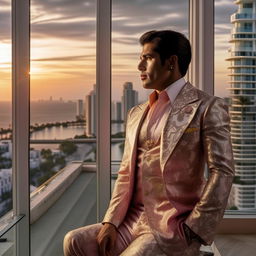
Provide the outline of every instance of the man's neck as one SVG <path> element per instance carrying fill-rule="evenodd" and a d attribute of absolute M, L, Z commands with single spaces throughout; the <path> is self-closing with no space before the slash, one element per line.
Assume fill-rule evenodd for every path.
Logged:
<path fill-rule="evenodd" d="M 175 82 L 181 78 L 183 77 L 181 76 L 173 78 L 172 78 L 167 81 L 163 86 L 162 88 L 154 89 L 158 92 L 156 93 L 159 93 L 164 90 L 168 87 L 170 86 Z"/>

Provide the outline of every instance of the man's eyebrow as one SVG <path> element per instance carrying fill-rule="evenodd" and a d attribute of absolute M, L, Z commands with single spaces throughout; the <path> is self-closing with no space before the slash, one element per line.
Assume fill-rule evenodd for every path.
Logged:
<path fill-rule="evenodd" d="M 153 57 L 153 54 L 151 53 L 144 53 L 146 54 L 142 54 L 141 53 L 140 58 L 144 58 L 149 56 L 152 57 Z"/>

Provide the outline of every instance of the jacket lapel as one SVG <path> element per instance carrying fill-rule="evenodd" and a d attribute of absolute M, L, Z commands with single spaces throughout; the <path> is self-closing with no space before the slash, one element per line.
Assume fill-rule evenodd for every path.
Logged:
<path fill-rule="evenodd" d="M 182 89 L 176 98 L 172 105 L 172 109 L 168 117 L 164 128 L 161 135 L 160 154 L 160 160 L 161 170 L 163 171 L 166 163 L 173 151 L 179 140 L 188 126 L 192 120 L 201 102 L 198 97 L 197 89 L 188 82 Z"/>
<path fill-rule="evenodd" d="M 148 102 L 145 103 L 140 105 L 138 105 L 133 111 L 132 116 L 129 122 L 129 125 L 127 133 L 128 134 L 131 147 L 131 171 L 132 171 L 135 165 L 136 160 L 137 144 L 139 132 L 144 119 L 149 109 Z"/>

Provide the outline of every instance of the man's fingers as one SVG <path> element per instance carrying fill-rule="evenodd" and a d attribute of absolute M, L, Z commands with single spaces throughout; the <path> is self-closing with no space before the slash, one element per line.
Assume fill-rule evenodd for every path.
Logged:
<path fill-rule="evenodd" d="M 116 237 L 116 231 L 113 225 L 107 224 L 105 224 L 100 231 L 97 236 L 97 240 L 99 247 L 99 251 L 101 256 L 108 256 L 112 255 L 112 250 L 114 249 Z"/>
<path fill-rule="evenodd" d="M 114 250 L 113 249 L 115 245 L 115 240 L 112 238 L 110 241 L 109 245 L 110 249 L 110 250 Z"/>
<path fill-rule="evenodd" d="M 107 255 L 106 252 L 107 252 L 108 238 L 106 237 L 104 237 L 100 243 L 99 245 L 100 249 L 100 253 L 102 256 L 106 256 Z"/>

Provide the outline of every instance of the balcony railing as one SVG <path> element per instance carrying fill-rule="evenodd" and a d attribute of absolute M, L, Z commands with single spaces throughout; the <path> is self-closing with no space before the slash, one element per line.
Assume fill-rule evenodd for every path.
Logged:
<path fill-rule="evenodd" d="M 233 28 L 232 31 L 233 34 L 243 32 L 247 32 L 245 33 L 249 32 L 253 32 L 253 28 L 251 27 L 246 28 L 244 27 L 235 27 L 237 28 Z"/>
<path fill-rule="evenodd" d="M 256 15 L 255 17 L 255 14 L 249 13 L 236 13 L 232 15 L 231 16 L 231 22 L 233 22 L 237 20 L 250 20 L 255 19 Z"/>

